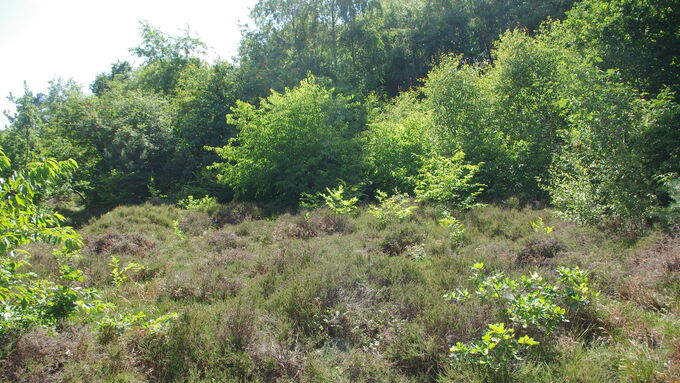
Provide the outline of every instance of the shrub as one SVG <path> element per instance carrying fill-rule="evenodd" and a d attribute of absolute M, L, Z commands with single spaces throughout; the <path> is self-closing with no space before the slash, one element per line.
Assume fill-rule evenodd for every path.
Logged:
<path fill-rule="evenodd" d="M 129 278 L 126 274 L 130 271 L 138 272 L 143 270 L 144 266 L 134 262 L 130 262 L 125 266 L 121 268 L 120 260 L 114 256 L 112 256 L 110 265 L 111 267 L 111 271 L 110 275 L 113 283 L 116 287 L 120 287 Z"/>
<path fill-rule="evenodd" d="M 351 100 L 322 85 L 313 76 L 301 81 L 298 87 L 286 90 L 283 94 L 274 92 L 256 106 L 243 102 L 238 102 L 228 117 L 229 122 L 236 126 L 239 135 L 231 140 L 227 146 L 212 149 L 225 161 L 212 165 L 219 173 L 219 179 L 233 188 L 239 198 L 254 198 L 260 200 L 277 201 L 284 204 L 294 204 L 302 193 L 313 193 L 342 179 L 355 180 L 358 174 L 356 163 L 358 148 L 353 137 L 356 132 L 359 110 Z"/>
<path fill-rule="evenodd" d="M 372 184 L 383 190 L 400 190 L 412 193 L 414 186 L 412 182 L 422 165 L 422 159 L 435 148 L 435 137 L 433 130 L 433 118 L 431 110 L 427 104 L 419 100 L 420 94 L 417 90 L 402 93 L 380 111 L 371 117 L 366 129 L 359 137 L 362 143 L 363 161 L 367 167 L 367 178 L 371 180 Z"/>
<path fill-rule="evenodd" d="M 345 199 L 345 189 L 343 184 L 341 184 L 335 189 L 326 188 L 326 192 L 319 195 L 324 200 L 326 207 L 336 214 L 341 215 L 354 214 L 357 210 L 358 197 L 355 196 Z"/>
<path fill-rule="evenodd" d="M 586 274 L 582 269 L 561 267 L 557 269 L 560 283 L 556 285 L 546 284 L 538 274 L 534 273 L 527 277 L 523 275 L 519 280 L 510 279 L 501 272 L 486 274 L 484 263 L 478 263 L 472 266 L 472 278 L 475 288 L 475 294 L 483 302 L 496 301 L 501 304 L 507 317 L 516 328 L 506 327 L 505 322 L 489 326 L 489 331 L 478 341 L 469 346 L 459 342 L 451 350 L 454 357 L 462 357 L 495 370 L 508 367 L 510 362 L 521 358 L 521 354 L 528 347 L 539 343 L 526 334 L 518 339 L 515 338 L 517 328 L 538 333 L 545 337 L 551 335 L 561 323 L 569 321 L 566 316 L 567 308 L 577 310 L 587 305 L 598 295 L 590 290 Z M 457 301 L 470 299 L 472 295 L 466 290 L 459 289 L 445 295 L 446 299 Z"/>
<path fill-rule="evenodd" d="M 81 288 L 78 283 L 83 281 L 82 271 L 74 268 L 69 264 L 72 259 L 71 255 L 80 249 L 83 243 L 81 237 L 70 227 L 62 227 L 61 223 L 66 220 L 63 216 L 37 204 L 40 196 L 50 187 L 66 180 L 77 167 L 74 160 L 58 162 L 53 159 L 47 159 L 42 162 L 29 164 L 26 168 L 12 172 L 8 177 L 0 178 L 0 307 L 3 313 L 0 317 L 0 335 L 7 331 L 22 329 L 32 326 L 53 326 L 59 321 L 70 316 L 80 309 L 86 311 L 97 311 L 103 308 L 96 299 L 97 295 L 94 290 Z M 20 248 L 33 242 L 41 242 L 59 246 L 55 252 L 60 262 L 59 279 L 55 281 L 37 279 L 35 274 L 22 270 L 30 264 L 19 255 L 28 253 Z M 8 173 L 11 163 L 0 148 L 0 172 Z"/>
<path fill-rule="evenodd" d="M 423 164 L 415 180 L 415 190 L 416 198 L 420 201 L 428 201 L 459 210 L 465 210 L 471 208 L 474 204 L 476 197 L 482 192 L 484 185 L 472 181 L 483 163 L 475 165 L 464 163 L 465 154 L 460 151 L 449 157 L 435 154 L 431 154 L 427 158 L 423 158 Z"/>
<path fill-rule="evenodd" d="M 515 330 L 511 328 L 506 328 L 504 323 L 489 324 L 489 329 L 480 339 L 469 345 L 457 341 L 456 345 L 450 348 L 451 357 L 457 358 L 489 368 L 493 370 L 507 369 L 512 362 L 522 359 L 521 355 L 530 347 L 539 343 L 527 335 L 525 335 L 520 338 L 516 338 Z"/>
<path fill-rule="evenodd" d="M 445 212 L 443 218 L 439 219 L 438 223 L 442 226 L 448 228 L 450 237 L 453 243 L 457 243 L 463 240 L 465 235 L 465 230 L 461 222 L 447 212 Z"/>
<path fill-rule="evenodd" d="M 413 204 L 410 198 L 407 194 L 396 194 L 389 196 L 384 192 L 377 190 L 376 195 L 379 205 L 369 207 L 369 213 L 375 217 L 381 227 L 385 227 L 388 223 L 399 222 L 411 216 L 418 206 Z"/>

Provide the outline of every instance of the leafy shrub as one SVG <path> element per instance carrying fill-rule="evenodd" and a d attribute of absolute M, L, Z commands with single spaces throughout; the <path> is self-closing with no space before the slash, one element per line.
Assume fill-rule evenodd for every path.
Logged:
<path fill-rule="evenodd" d="M 475 165 L 464 163 L 465 154 L 460 151 L 449 157 L 435 154 L 431 154 L 427 158 L 423 158 L 423 164 L 415 180 L 415 190 L 416 198 L 420 201 L 429 201 L 459 210 L 465 210 L 471 208 L 474 204 L 476 197 L 482 192 L 484 185 L 472 181 L 483 163 Z"/>
<path fill-rule="evenodd" d="M 47 159 L 42 162 L 29 164 L 26 168 L 12 172 L 6 177 L 0 178 L 0 304 L 3 314 L 0 318 L 0 334 L 10 330 L 23 329 L 32 326 L 51 326 L 79 310 L 95 312 L 101 309 L 102 305 L 96 300 L 98 294 L 93 290 L 80 287 L 78 283 L 83 281 L 82 271 L 74 268 L 69 264 L 72 254 L 79 250 L 83 243 L 81 237 L 70 227 L 62 227 L 61 223 L 65 220 L 63 216 L 37 204 L 41 195 L 51 186 L 63 182 L 78 167 L 73 160 L 58 162 L 53 159 Z M 61 263 L 59 281 L 39 280 L 34 273 L 25 272 L 21 269 L 31 265 L 19 255 L 29 253 L 19 248 L 34 242 L 42 242 L 58 246 L 55 254 Z M 0 148 L 0 172 L 8 172 L 11 163 Z"/>
<path fill-rule="evenodd" d="M 396 194 L 389 196 L 384 192 L 377 190 L 376 195 L 379 205 L 369 207 L 369 213 L 375 217 L 380 225 L 383 227 L 392 222 L 399 222 L 411 216 L 418 206 L 413 204 L 410 198 L 407 194 Z"/>
<path fill-rule="evenodd" d="M 233 188 L 238 197 L 279 202 L 285 204 L 294 204 L 302 193 L 313 193 L 335 183 L 337 179 L 356 180 L 358 173 L 356 163 L 358 148 L 353 137 L 356 132 L 359 110 L 351 100 L 324 86 L 312 76 L 300 82 L 298 87 L 286 90 L 283 94 L 274 92 L 256 106 L 238 101 L 227 119 L 236 126 L 239 135 L 231 140 L 227 146 L 212 149 L 225 161 L 212 165 L 219 173 L 219 179 Z"/>
<path fill-rule="evenodd" d="M 147 331 L 151 334 L 159 333 L 166 330 L 172 321 L 179 316 L 175 313 L 171 313 L 165 314 L 154 319 L 144 320 L 148 316 L 142 311 L 135 313 L 123 313 L 112 315 L 106 315 L 97 322 L 98 334 L 99 341 L 103 343 L 108 343 L 128 330 L 136 326 Z"/>
<path fill-rule="evenodd" d="M 320 193 L 318 194 L 325 203 L 326 207 L 336 214 L 341 215 L 353 214 L 357 211 L 358 197 L 354 196 L 347 199 L 345 195 L 346 190 L 343 184 L 339 184 L 335 189 L 326 188 L 326 193 Z M 356 192 L 356 189 L 351 191 Z"/>
<path fill-rule="evenodd" d="M 371 180 L 372 184 L 383 190 L 399 190 L 413 193 L 413 180 L 422 166 L 422 161 L 435 147 L 434 123 L 431 108 L 425 103 L 419 100 L 420 95 L 418 91 L 408 91 L 400 94 L 387 105 L 371 117 L 365 131 L 359 135 L 362 145 L 363 160 L 367 168 L 367 178 Z"/>
<path fill-rule="evenodd" d="M 493 370 L 507 369 L 510 363 L 522 359 L 521 355 L 531 347 L 539 343 L 527 335 L 517 338 L 514 329 L 505 327 L 505 323 L 489 324 L 489 329 L 480 339 L 469 345 L 457 341 L 456 345 L 450 348 L 451 357 L 457 358 L 489 368 Z"/>
<path fill-rule="evenodd" d="M 121 268 L 120 260 L 114 256 L 112 256 L 110 265 L 111 267 L 111 271 L 110 275 L 113 283 L 116 287 L 120 287 L 129 278 L 126 274 L 130 271 L 138 272 L 144 269 L 142 265 L 134 262 L 130 262 L 125 266 Z"/>
<path fill-rule="evenodd" d="M 544 223 L 543 218 L 539 216 L 535 221 L 531 221 L 530 223 L 533 229 L 536 233 L 543 233 L 547 234 L 551 233 L 554 229 L 553 227 L 547 226 Z"/>
<path fill-rule="evenodd" d="M 328 188 L 326 188 L 327 193 L 321 195 L 325 201 L 326 205 L 330 210 L 339 215 L 354 214 L 357 210 L 358 197 L 354 196 L 346 200 L 344 194 L 345 190 L 343 185 L 339 185 L 336 189 L 332 190 Z"/>
<path fill-rule="evenodd" d="M 564 267 L 557 268 L 560 284 L 556 285 L 546 284 L 538 274 L 534 273 L 527 277 L 523 275 L 518 281 L 505 277 L 504 272 L 486 273 L 484 263 L 473 264 L 471 278 L 475 287 L 475 295 L 483 302 L 493 300 L 501 304 L 507 317 L 515 327 L 507 327 L 502 323 L 489 326 L 489 331 L 478 341 L 471 345 L 465 345 L 459 342 L 451 349 L 453 357 L 459 355 L 476 363 L 487 366 L 494 370 L 508 367 L 510 362 L 521 358 L 521 352 L 531 345 L 539 344 L 527 334 L 515 340 L 516 328 L 531 330 L 545 336 L 551 335 L 561 323 L 568 322 L 566 315 L 568 308 L 577 310 L 587 305 L 598 295 L 590 290 L 586 273 L 577 267 L 573 269 Z M 444 295 L 445 299 L 459 301 L 470 299 L 472 295 L 466 290 L 457 290 Z"/>
<path fill-rule="evenodd" d="M 449 229 L 449 234 L 451 239 L 453 243 L 457 243 L 463 240 L 465 234 L 465 230 L 461 222 L 449 213 L 445 212 L 443 217 L 439 219 L 438 223 L 443 226 Z"/>

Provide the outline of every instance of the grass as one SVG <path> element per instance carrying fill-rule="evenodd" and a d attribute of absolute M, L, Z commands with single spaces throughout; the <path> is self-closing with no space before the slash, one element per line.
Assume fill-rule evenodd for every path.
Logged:
<path fill-rule="evenodd" d="M 422 208 L 405 221 L 381 226 L 364 208 L 355 216 L 337 216 L 324 209 L 263 219 L 261 211 L 250 205 L 216 206 L 207 211 L 188 211 L 169 206 L 119 207 L 80 228 L 87 243 L 78 264 L 88 277 L 84 284 L 99 288 L 103 296 L 128 313 L 143 311 L 153 318 L 172 311 L 179 314 L 166 331 L 154 333 L 135 326 L 107 341 L 98 336 L 96 327 L 77 318 L 53 331 L 34 329 L 7 342 L 0 366 L 0 382 L 248 382 L 672 382 L 680 379 L 680 237 L 657 229 L 635 239 L 563 221 L 549 210 L 491 206 L 475 208 L 459 218 L 466 231 L 461 241 L 453 242 L 446 228 L 439 226 L 434 208 Z M 543 340 L 537 349 L 503 370 L 494 373 L 450 359 L 448 349 L 455 342 L 469 342 L 481 336 L 488 324 L 504 320 L 501 309 L 475 300 L 455 303 L 445 301 L 441 295 L 455 289 L 473 288 L 468 267 L 479 261 L 514 278 L 536 271 L 550 281 L 557 266 L 578 266 L 589 271 L 594 288 L 602 292 L 591 308 Z M 139 272 L 130 271 L 126 282 L 116 288 L 111 278 L 111 255 L 121 259 L 121 267 L 133 261 L 145 267 Z M 46 246 L 32 249 L 34 272 L 54 275 L 58 272 Z M 535 232 L 531 225 L 539 216 L 554 232 Z"/>

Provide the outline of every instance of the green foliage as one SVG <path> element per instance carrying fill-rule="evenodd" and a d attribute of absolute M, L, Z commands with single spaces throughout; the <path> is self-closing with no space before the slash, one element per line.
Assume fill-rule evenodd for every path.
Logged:
<path fill-rule="evenodd" d="M 548 234 L 552 232 L 553 232 L 554 228 L 550 226 L 546 226 L 544 222 L 542 217 L 538 216 L 536 220 L 530 222 L 531 226 L 536 233 L 543 233 Z"/>
<path fill-rule="evenodd" d="M 512 328 L 506 328 L 504 323 L 498 323 L 496 324 L 489 324 L 489 330 L 478 340 L 472 344 L 468 345 L 458 342 L 454 346 L 450 348 L 451 356 L 457 359 L 466 361 L 477 364 L 494 370 L 507 369 L 511 363 L 522 359 L 521 354 L 533 346 L 539 343 L 527 335 L 517 338 L 515 332 Z"/>
<path fill-rule="evenodd" d="M 573 308 L 588 305 L 592 299 L 597 297 L 600 293 L 590 291 L 589 280 L 585 271 L 580 269 L 577 267 L 573 269 L 564 267 L 558 267 L 557 271 L 564 290 L 563 294 L 569 306 Z"/>
<path fill-rule="evenodd" d="M 476 197 L 482 192 L 484 185 L 474 182 L 474 178 L 483 164 L 472 165 L 464 163 L 465 153 L 458 152 L 450 157 L 434 154 L 422 159 L 423 164 L 415 180 L 415 190 L 416 198 L 420 201 L 428 201 L 459 210 L 465 210 L 470 208 L 474 205 Z"/>
<path fill-rule="evenodd" d="M 263 0 L 257 2 L 250 15 L 254 25 L 245 31 L 240 49 L 240 63 L 244 76 L 247 99 L 263 96 L 271 88 L 278 90 L 294 85 L 308 73 L 333 78 L 340 87 L 351 89 L 356 93 L 375 93 L 393 95 L 416 84 L 426 75 L 432 64 L 442 53 L 456 52 L 464 55 L 467 61 L 480 61 L 489 58 L 493 43 L 506 29 L 519 27 L 534 32 L 547 17 L 559 18 L 572 6 L 573 0 L 549 0 L 537 4 L 519 0 L 499 1 L 436 1 L 412 0 L 406 1 L 378 0 L 327 1 L 321 0 Z"/>
<path fill-rule="evenodd" d="M 590 304 L 592 299 L 598 296 L 590 290 L 586 273 L 577 267 L 573 269 L 565 267 L 558 267 L 559 285 L 548 284 L 535 272 L 528 276 L 522 275 L 519 280 L 510 279 L 502 272 L 487 274 L 484 263 L 480 262 L 471 266 L 472 274 L 471 278 L 475 287 L 475 293 L 482 302 L 496 301 L 500 302 L 508 320 L 517 328 L 538 330 L 542 336 L 550 336 L 562 322 L 568 322 L 566 306 L 573 310 L 578 310 Z M 512 327 L 506 328 L 504 323 L 494 324 L 489 326 L 490 330 L 478 341 L 469 346 L 459 342 L 451 348 L 452 356 L 465 359 L 478 364 L 487 366 L 494 370 L 509 368 L 510 361 L 521 360 L 521 355 L 528 347 L 539 344 L 527 334 L 516 340 L 515 331 Z M 459 289 L 444 295 L 445 299 L 460 302 L 471 298 L 471 294 L 466 290 Z"/>
<path fill-rule="evenodd" d="M 186 66 L 200 62 L 198 58 L 204 51 L 206 45 L 196 38 L 190 36 L 188 29 L 184 36 L 171 36 L 155 28 L 147 22 L 142 22 L 140 34 L 142 38 L 141 44 L 130 50 L 134 55 L 143 59 L 146 64 L 138 71 L 135 81 L 144 89 L 167 94 L 175 91 L 178 87 L 178 82 L 181 72 Z"/>
<path fill-rule="evenodd" d="M 589 304 L 592 299 L 599 294 L 590 291 L 588 284 L 588 279 L 585 272 L 577 267 L 573 269 L 560 266 L 557 270 L 560 281 L 560 285 L 551 285 L 544 282 L 542 277 L 535 273 L 527 277 L 523 275 L 520 280 L 514 280 L 505 276 L 503 272 L 497 272 L 487 275 L 484 263 L 477 263 L 472 267 L 473 273 L 471 278 L 476 288 L 476 293 L 482 301 L 497 300 L 504 302 L 509 319 L 524 328 L 531 326 L 538 328 L 548 335 L 552 333 L 561 322 L 566 322 L 566 310 L 559 305 L 565 305 L 573 309 L 579 309 Z"/>
<path fill-rule="evenodd" d="M 173 230 L 176 237 L 183 241 L 185 241 L 187 238 L 186 234 L 182 230 L 179 225 L 179 220 L 173 220 L 172 225 Z"/>
<path fill-rule="evenodd" d="M 646 150 L 641 147 L 650 132 L 659 129 L 665 120 L 659 118 L 661 110 L 669 108 L 672 103 L 666 94 L 661 94 L 658 99 L 646 100 L 637 97 L 630 88 L 611 82 L 607 75 L 586 64 L 576 63 L 570 68 L 569 81 L 564 81 L 561 90 L 564 96 L 560 100 L 560 105 L 568 116 L 569 130 L 563 132 L 564 145 L 554 159 L 546 188 L 550 193 L 553 204 L 561 208 L 567 216 L 580 222 L 591 223 L 613 220 L 638 229 L 644 221 L 649 219 L 655 206 L 659 205 L 660 186 L 656 180 L 658 169 L 649 166 L 651 158 Z"/>
<path fill-rule="evenodd" d="M 353 138 L 357 123 L 356 105 L 350 102 L 349 98 L 337 94 L 311 77 L 302 81 L 298 87 L 286 90 L 283 94 L 275 92 L 260 103 L 259 108 L 244 102 L 239 102 L 227 119 L 237 127 L 239 133 L 227 146 L 212 149 L 226 162 L 213 164 L 213 168 L 219 171 L 219 179 L 234 189 L 238 197 L 262 200 L 273 200 L 288 204 L 296 202 L 301 193 L 313 193 L 337 182 L 337 179 L 355 180 L 357 176 L 355 169 L 357 148 Z"/>
<path fill-rule="evenodd" d="M 97 296 L 94 290 L 81 287 L 77 284 L 83 281 L 82 272 L 69 264 L 73 255 L 83 244 L 81 237 L 70 227 L 62 227 L 65 218 L 59 214 L 39 205 L 38 200 L 54 185 L 63 182 L 74 172 L 78 165 L 72 160 L 60 162 L 53 159 L 29 163 L 26 168 L 9 172 L 11 162 L 0 148 L 0 172 L 8 175 L 0 180 L 0 304 L 3 314 L 0 320 L 0 332 L 4 333 L 9 330 L 24 329 L 31 326 L 53 326 L 59 321 L 70 316 L 78 310 L 91 311 L 101 310 L 101 306 L 95 300 Z M 56 246 L 55 255 L 60 260 L 59 267 L 60 275 L 58 281 L 40 280 L 33 272 L 23 272 L 22 268 L 31 266 L 27 261 L 28 253 L 21 248 L 33 242 L 41 242 Z"/>
<path fill-rule="evenodd" d="M 673 0 L 617 0 L 613 1 L 593 0 L 586 0 L 578 3 L 567 13 L 567 17 L 562 24 L 556 26 L 556 35 L 566 44 L 572 45 L 582 54 L 593 57 L 599 67 L 605 70 L 614 69 L 618 71 L 622 79 L 641 91 L 656 94 L 669 85 L 674 92 L 680 91 L 680 64 L 678 60 L 679 54 L 676 47 L 680 44 L 680 36 L 676 33 L 680 16 Z"/>
<path fill-rule="evenodd" d="M 419 101 L 417 91 L 402 93 L 381 109 L 373 112 L 369 119 L 367 129 L 360 134 L 363 158 L 367 172 L 366 176 L 376 188 L 384 190 L 399 190 L 412 193 L 414 188 L 413 180 L 417 175 L 422 166 L 422 159 L 428 157 L 435 147 L 435 139 L 432 112 L 424 102 Z"/>
<path fill-rule="evenodd" d="M 471 163 L 485 162 L 479 173 L 480 182 L 487 185 L 486 194 L 493 198 L 506 198 L 511 195 L 521 195 L 527 198 L 541 199 L 545 197 L 536 179 L 544 175 L 552 160 L 552 154 L 559 144 L 558 133 L 566 125 L 553 103 L 555 95 L 551 90 L 558 64 L 557 50 L 549 44 L 519 31 L 505 33 L 492 52 L 493 64 L 473 65 L 464 62 L 461 57 L 448 56 L 429 73 L 423 91 L 433 112 L 435 129 L 441 145 L 450 151 L 463 150 Z"/>
<path fill-rule="evenodd" d="M 97 322 L 98 336 L 99 340 L 103 343 L 108 343 L 136 326 L 146 330 L 151 334 L 161 333 L 167 331 L 169 325 L 179 316 L 176 312 L 165 314 L 154 319 L 144 320 L 148 316 L 142 311 L 135 313 L 123 313 L 112 315 L 105 315 Z"/>
<path fill-rule="evenodd" d="M 138 272 L 144 269 L 144 266 L 138 263 L 132 262 L 128 263 L 125 267 L 120 268 L 120 259 L 116 258 L 115 256 L 111 256 L 111 264 L 110 262 L 111 271 L 110 275 L 113 283 L 116 287 L 120 287 L 128 278 L 127 274 L 129 271 Z"/>
<path fill-rule="evenodd" d="M 368 211 L 372 215 L 377 219 L 379 225 L 384 226 L 394 222 L 400 222 L 413 215 L 413 213 L 418 207 L 407 194 L 403 193 L 401 194 L 397 193 L 390 196 L 386 193 L 378 189 L 375 194 L 379 204 L 371 206 Z"/>
<path fill-rule="evenodd" d="M 457 218 L 453 216 L 449 213 L 445 211 L 442 218 L 437 221 L 440 225 L 445 227 L 449 230 L 449 234 L 451 239 L 453 243 L 457 243 L 463 240 L 465 233 L 465 229 L 463 225 Z"/>
<path fill-rule="evenodd" d="M 340 215 L 353 214 L 357 211 L 358 197 L 354 196 L 346 200 L 344 184 L 341 184 L 335 189 L 326 188 L 326 192 L 319 195 L 324 201 L 327 207 L 334 213 Z"/>
<path fill-rule="evenodd" d="M 202 210 L 207 209 L 209 210 L 214 207 L 217 203 L 216 198 L 211 196 L 205 195 L 204 197 L 196 199 L 193 195 L 189 195 L 184 199 L 178 201 L 177 205 L 182 208 L 189 210 Z"/>

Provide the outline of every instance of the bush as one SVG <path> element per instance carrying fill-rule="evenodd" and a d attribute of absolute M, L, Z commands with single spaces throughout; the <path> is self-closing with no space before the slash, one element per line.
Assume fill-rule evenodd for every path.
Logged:
<path fill-rule="evenodd" d="M 62 227 L 61 223 L 66 220 L 63 216 L 44 207 L 38 205 L 39 198 L 50 186 L 64 182 L 78 166 L 73 160 L 58 162 L 53 159 L 47 159 L 42 162 L 29 164 L 26 168 L 12 172 L 5 178 L 0 178 L 0 305 L 3 315 L 0 316 L 0 335 L 9 331 L 22 330 L 32 326 L 41 326 L 50 327 L 80 310 L 93 312 L 101 310 L 103 306 L 94 299 L 98 296 L 94 290 L 81 288 L 78 283 L 83 281 L 82 272 L 72 266 L 72 255 L 80 249 L 83 244 L 81 237 L 70 227 Z M 35 274 L 23 271 L 29 264 L 22 255 L 28 253 L 20 248 L 33 242 L 42 242 L 56 246 L 55 255 L 59 260 L 59 279 L 55 281 L 37 279 Z M 11 163 L 0 147 L 0 172 L 7 173 Z"/>
<path fill-rule="evenodd" d="M 558 267 L 557 272 L 560 284 L 551 285 L 544 282 L 542 277 L 535 273 L 516 280 L 506 277 L 503 272 L 486 273 L 484 263 L 477 263 L 472 268 L 472 278 L 475 288 L 475 294 L 482 302 L 497 301 L 501 303 L 507 317 L 515 327 L 500 323 L 489 325 L 489 331 L 470 346 L 459 342 L 451 349 L 453 357 L 462 358 L 494 370 L 507 369 L 513 361 L 521 359 L 521 355 L 529 347 L 539 343 L 527 334 L 531 332 L 545 338 L 553 334 L 561 323 L 568 322 L 567 315 L 568 310 L 577 311 L 590 304 L 591 300 L 598 295 L 590 290 L 589 281 L 584 271 L 578 268 Z M 451 301 L 463 301 L 471 298 L 472 294 L 465 290 L 456 290 L 443 296 Z M 522 329 L 526 334 L 519 338 L 515 337 L 518 329 Z"/>
<path fill-rule="evenodd" d="M 460 151 L 450 157 L 434 154 L 430 154 L 427 158 L 423 158 L 423 162 L 415 181 L 415 192 L 417 200 L 431 202 L 462 211 L 470 208 L 474 205 L 476 197 L 482 192 L 484 185 L 472 182 L 482 164 L 473 165 L 464 163 L 465 154 Z"/>
<path fill-rule="evenodd" d="M 389 196 L 385 193 L 377 189 L 376 194 L 379 205 L 369 207 L 369 213 L 375 217 L 381 227 L 385 227 L 388 223 L 399 222 L 411 216 L 418 206 L 413 203 L 410 197 L 406 194 L 396 194 Z"/>
<path fill-rule="evenodd" d="M 283 94 L 274 92 L 257 107 L 244 102 L 238 102 L 228 120 L 237 127 L 238 136 L 230 140 L 229 145 L 213 149 L 225 162 L 213 164 L 213 168 L 219 171 L 219 179 L 235 189 L 237 197 L 279 202 L 293 206 L 302 193 L 314 193 L 337 182 L 338 179 L 356 180 L 358 173 L 356 163 L 358 148 L 353 138 L 357 130 L 358 110 L 351 100 L 322 85 L 312 77 L 302 80 L 298 87 L 286 90 Z"/>

